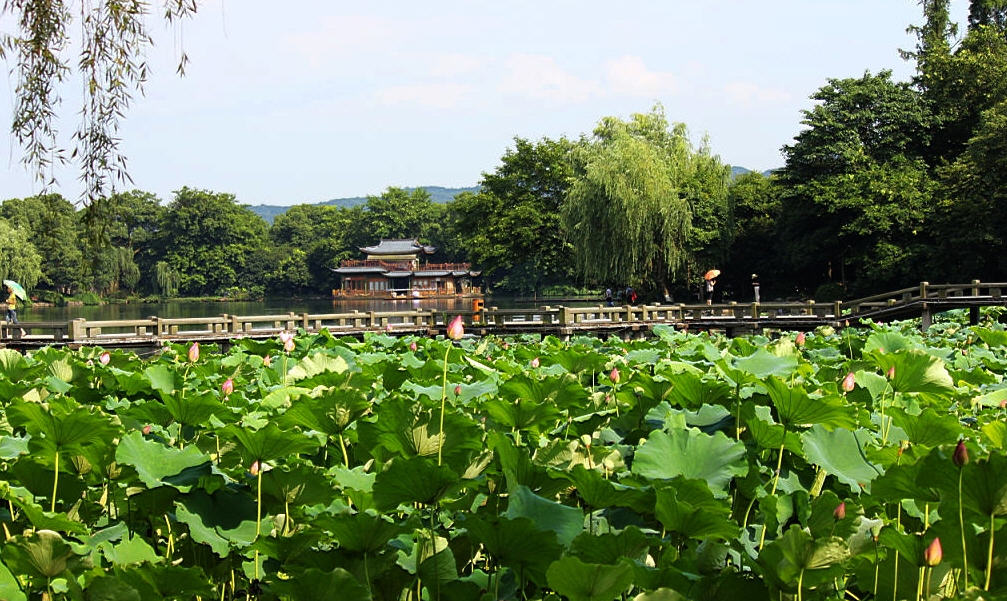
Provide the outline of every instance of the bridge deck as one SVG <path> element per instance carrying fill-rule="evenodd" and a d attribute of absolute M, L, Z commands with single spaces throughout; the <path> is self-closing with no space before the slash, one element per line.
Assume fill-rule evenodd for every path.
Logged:
<path fill-rule="evenodd" d="M 967 284 L 932 285 L 925 282 L 915 287 L 849 301 L 824 304 L 811 301 L 787 303 L 692 305 L 677 304 L 609 307 L 541 307 L 525 309 L 499 309 L 491 307 L 476 311 L 450 311 L 416 310 L 399 312 L 355 311 L 347 313 L 243 316 L 225 315 L 198 318 L 119 320 L 24 321 L 17 324 L 0 323 L 0 345 L 23 350 L 51 345 L 156 348 L 166 343 L 196 341 L 225 344 L 240 338 L 267 339 L 281 332 L 302 328 L 310 333 L 326 329 L 335 335 L 361 335 L 367 332 L 385 332 L 395 335 L 441 335 L 454 315 L 462 315 L 468 332 L 481 335 L 512 335 L 528 333 L 566 337 L 579 334 L 630 336 L 647 336 L 655 325 L 663 324 L 690 331 L 719 330 L 732 334 L 765 330 L 809 330 L 822 325 L 842 326 L 867 320 L 888 321 L 918 317 L 924 329 L 929 326 L 934 313 L 953 309 L 968 308 L 974 321 L 981 306 L 1007 306 L 1007 298 L 1000 293 L 1007 288 L 1005 283 L 984 284 L 974 280 Z"/>

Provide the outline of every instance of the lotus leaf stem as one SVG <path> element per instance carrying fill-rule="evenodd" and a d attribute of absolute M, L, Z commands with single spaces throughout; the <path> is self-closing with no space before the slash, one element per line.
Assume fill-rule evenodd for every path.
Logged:
<path fill-rule="evenodd" d="M 262 477 L 263 469 L 261 459 L 259 460 L 259 468 L 257 472 L 257 509 L 256 532 L 256 541 L 259 537 L 261 532 L 262 508 Z M 259 581 L 260 577 L 259 552 L 257 548 L 255 552 L 255 556 L 254 560 L 255 564 L 255 579 Z"/>
<path fill-rule="evenodd" d="M 59 452 L 57 448 L 54 457 L 54 478 L 52 495 L 51 504 L 51 512 L 55 512 L 56 504 L 56 499 L 58 482 L 59 464 Z"/>
<path fill-rule="evenodd" d="M 442 466 L 442 452 L 444 444 L 446 438 L 444 432 L 444 417 L 447 394 L 447 381 L 448 361 L 451 347 L 450 342 L 446 348 L 443 365 L 442 392 L 438 437 L 438 466 Z"/>
<path fill-rule="evenodd" d="M 987 562 L 985 576 L 984 590 L 989 591 L 992 569 L 993 560 L 995 517 L 995 513 L 991 511 L 990 518 L 990 538 L 988 547 Z"/>
<path fill-rule="evenodd" d="M 968 571 L 967 548 L 964 526 L 962 501 L 963 495 L 963 474 L 965 469 L 959 468 L 958 491 L 958 513 L 961 537 L 962 546 L 963 572 L 964 584 L 961 590 L 964 591 L 968 589 Z"/>

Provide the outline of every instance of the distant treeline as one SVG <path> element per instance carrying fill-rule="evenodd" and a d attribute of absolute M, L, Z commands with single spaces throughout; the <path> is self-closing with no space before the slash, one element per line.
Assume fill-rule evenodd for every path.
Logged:
<path fill-rule="evenodd" d="M 909 285 L 920 281 L 1001 280 L 1005 278 L 1007 215 L 1007 2 L 972 0 L 968 22 L 961 30 L 948 19 L 948 1 L 925 1 L 915 49 L 903 54 L 917 66 L 912 82 L 894 82 L 889 71 L 843 79 L 830 79 L 813 95 L 814 107 L 803 112 L 800 132 L 784 150 L 785 165 L 771 174 L 747 173 L 734 177 L 705 141 L 695 147 L 684 124 L 668 122 L 660 106 L 625 120 L 607 116 L 579 139 L 515 139 L 495 170 L 483 174 L 477 192 L 464 192 L 447 204 L 434 203 L 426 191 L 393 188 L 356 206 L 297 205 L 276 217 L 271 226 L 229 194 L 182 188 L 166 205 L 149 193 L 135 191 L 111 196 L 80 212 L 58 195 L 10 200 L 0 205 L 0 236 L 9 243 L 0 260 L 0 270 L 31 287 L 65 293 L 278 295 L 324 293 L 337 284 L 331 268 L 382 238 L 416 237 L 439 248 L 435 260 L 472 262 L 494 290 L 523 294 L 553 286 L 632 286 L 652 297 L 691 298 L 707 268 L 723 270 L 717 291 L 735 300 L 750 300 L 750 275 L 760 275 L 763 298 L 813 296 L 823 300 Z"/>

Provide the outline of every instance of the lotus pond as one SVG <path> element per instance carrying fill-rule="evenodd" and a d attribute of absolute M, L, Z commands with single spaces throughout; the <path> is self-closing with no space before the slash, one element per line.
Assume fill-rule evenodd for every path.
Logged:
<path fill-rule="evenodd" d="M 446 340 L 373 335 L 361 340 L 302 334 L 266 342 L 240 341 L 225 354 L 212 347 L 169 347 L 147 359 L 122 351 L 44 349 L 27 356 L 0 349 L 0 516 L 5 542 L 0 550 L 0 599 L 193 599 L 488 600 L 867 599 L 992 598 L 1007 592 L 1007 422 L 1007 332 L 995 321 L 977 327 L 942 323 L 923 336 L 907 325 L 732 339 L 658 329 L 653 340 L 523 338 Z"/>

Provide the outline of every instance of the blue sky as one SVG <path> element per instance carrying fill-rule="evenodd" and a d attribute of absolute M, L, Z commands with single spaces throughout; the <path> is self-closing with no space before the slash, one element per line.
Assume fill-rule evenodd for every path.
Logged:
<path fill-rule="evenodd" d="M 244 204 L 293 204 L 378 193 L 389 186 L 476 185 L 482 172 L 492 171 L 514 137 L 578 137 L 605 115 L 628 116 L 661 101 L 670 120 L 687 123 L 695 141 L 707 135 L 712 148 L 726 163 L 762 170 L 783 165 L 780 150 L 800 130 L 800 111 L 810 106 L 809 96 L 830 78 L 853 77 L 890 68 L 898 79 L 909 79 L 913 69 L 897 52 L 914 46 L 906 26 L 922 21 L 916 0 L 707 0 L 701 3 L 672 0 L 605 2 L 592 0 L 376 2 L 241 0 L 208 0 L 194 20 L 175 30 L 154 20 L 152 30 L 157 44 L 147 59 L 154 71 L 145 96 L 136 99 L 121 132 L 135 186 L 170 200 L 172 190 L 187 186 L 232 193 Z M 0 198 L 31 195 L 40 189 L 19 163 L 20 152 L 9 136 L 0 156 Z M 10 123 L 13 77 L 0 78 L 0 122 Z M 74 170 L 59 169 L 57 191 L 74 200 L 80 191 Z M 67 87 L 61 130 L 74 130 L 76 81 Z M 191 60 L 184 78 L 174 75 L 174 63 L 183 49 Z M 954 0 L 955 17 L 962 21 L 968 2 Z"/>

